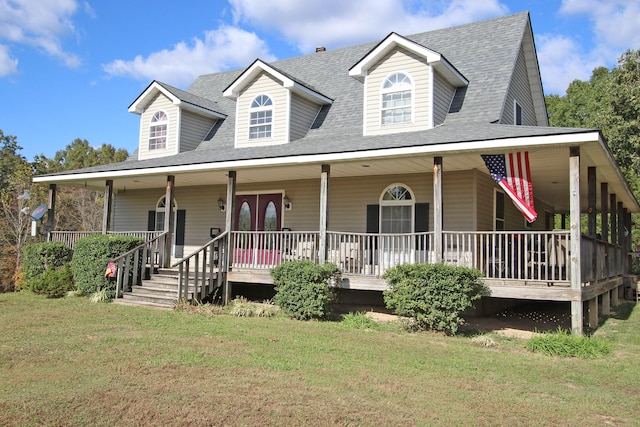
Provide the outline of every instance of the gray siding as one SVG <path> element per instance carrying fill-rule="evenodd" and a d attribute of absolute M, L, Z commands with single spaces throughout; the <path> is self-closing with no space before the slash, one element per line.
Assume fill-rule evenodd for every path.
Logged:
<path fill-rule="evenodd" d="M 192 112 L 183 110 L 181 119 L 182 121 L 180 131 L 180 152 L 190 151 L 195 149 L 205 137 L 213 125 L 214 120 Z"/>
<path fill-rule="evenodd" d="M 290 124 L 291 128 L 290 133 L 290 140 L 293 141 L 305 136 L 313 123 L 320 109 L 320 106 L 306 99 L 296 95 L 291 95 L 291 113 Z"/>
<path fill-rule="evenodd" d="M 453 98 L 455 94 L 456 88 L 437 73 L 434 72 L 433 97 L 433 111 L 434 127 L 443 123 L 450 108 Z"/>
<path fill-rule="evenodd" d="M 506 98 L 502 116 L 500 122 L 504 124 L 514 124 L 514 101 L 518 102 L 522 109 L 522 125 L 530 126 L 534 126 L 538 125 L 535 114 L 528 75 L 523 51 L 521 49 L 519 53 Z"/>
<path fill-rule="evenodd" d="M 179 114 L 178 107 L 174 105 L 169 98 L 162 94 L 158 94 L 149 105 L 146 110 L 142 113 L 140 121 L 140 136 L 138 158 L 141 160 L 167 156 L 176 154 L 178 125 L 178 118 Z M 166 149 L 154 150 L 149 151 L 149 140 L 151 120 L 154 114 L 162 109 L 168 117 Z"/>

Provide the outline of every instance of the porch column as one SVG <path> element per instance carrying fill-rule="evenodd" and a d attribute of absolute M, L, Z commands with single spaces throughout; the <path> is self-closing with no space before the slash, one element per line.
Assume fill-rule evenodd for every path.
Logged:
<path fill-rule="evenodd" d="M 172 220 L 174 214 L 173 209 L 174 196 L 175 178 L 173 175 L 168 175 L 167 178 L 165 201 L 165 207 L 164 230 L 168 232 L 165 239 L 164 246 L 163 267 L 168 268 L 171 263 L 171 253 L 174 230 L 174 224 Z"/>
<path fill-rule="evenodd" d="M 588 301 L 588 323 L 590 328 L 597 328 L 599 323 L 598 308 L 598 298 L 597 296 Z"/>
<path fill-rule="evenodd" d="M 233 249 L 234 245 L 232 232 L 234 229 L 235 205 L 236 193 L 236 171 L 228 171 L 227 175 L 228 179 L 227 184 L 227 196 L 225 218 L 225 230 L 227 233 L 226 248 L 225 252 L 226 256 L 224 260 L 220 261 L 219 268 L 219 274 L 222 270 L 227 271 L 233 260 Z M 231 301 L 232 287 L 226 276 L 223 284 L 223 304 L 226 305 Z"/>
<path fill-rule="evenodd" d="M 624 241 L 623 252 L 626 263 L 624 273 L 632 273 L 632 255 L 630 255 L 631 250 L 632 246 L 632 228 L 631 213 L 627 208 L 623 208 L 623 215 L 624 225 L 623 229 Z"/>
<path fill-rule="evenodd" d="M 612 246 L 614 246 L 612 253 L 612 257 L 610 261 L 610 265 L 616 272 L 618 267 L 618 251 L 615 247 L 617 244 L 618 231 L 617 220 L 617 214 L 616 210 L 617 208 L 616 193 L 610 195 L 610 213 L 609 217 L 610 221 L 610 242 Z"/>
<path fill-rule="evenodd" d="M 625 246 L 624 223 L 623 202 L 617 202 L 617 215 L 618 233 L 617 242 L 619 247 L 620 259 L 618 259 L 618 271 L 626 272 L 626 259 Z"/>
<path fill-rule="evenodd" d="M 597 202 L 596 188 L 597 184 L 596 179 L 596 167 L 588 167 L 588 206 L 587 210 L 588 216 L 588 235 L 591 239 L 590 244 L 592 248 L 591 271 L 596 282 L 598 278 L 598 260 L 596 236 L 596 221 L 597 217 L 596 200 Z"/>
<path fill-rule="evenodd" d="M 605 247 L 605 254 L 604 271 L 603 273 L 605 277 L 609 277 L 610 271 L 609 264 L 611 260 L 611 255 L 608 244 L 609 240 L 609 225 L 608 218 L 609 206 L 608 183 L 601 183 L 601 195 L 600 193 L 601 201 L 601 226 L 602 240 L 607 244 Z"/>
<path fill-rule="evenodd" d="M 602 293 L 602 305 L 601 310 L 603 315 L 610 315 L 611 313 L 611 304 L 610 291 L 609 291 Z"/>
<path fill-rule="evenodd" d="M 48 197 L 48 212 L 46 228 L 46 236 L 47 242 L 51 242 L 51 232 L 53 231 L 55 223 L 55 214 L 56 194 L 57 184 L 50 184 L 49 188 Z"/>
<path fill-rule="evenodd" d="M 102 234 L 107 234 L 107 232 L 111 230 L 111 213 L 112 209 L 113 187 L 113 180 L 107 180 L 105 185 L 104 202 L 103 215 L 102 230 Z"/>
<path fill-rule="evenodd" d="M 433 246 L 435 257 L 434 262 L 439 264 L 442 260 L 442 254 L 443 248 L 442 244 L 443 240 L 443 216 L 442 193 L 442 157 L 434 157 L 433 175 L 434 211 L 434 233 Z"/>
<path fill-rule="evenodd" d="M 623 286 L 615 288 L 609 291 L 610 295 L 610 301 L 612 306 L 615 307 L 619 306 L 619 290 L 620 288 L 624 288 L 624 286 Z"/>
<path fill-rule="evenodd" d="M 320 197 L 320 210 L 319 214 L 320 218 L 319 231 L 319 262 L 322 266 L 326 262 L 327 248 L 328 209 L 329 180 L 330 176 L 330 165 L 324 163 L 321 168 Z"/>
<path fill-rule="evenodd" d="M 578 294 L 577 301 L 575 298 L 571 302 L 571 315 L 572 333 L 575 335 L 583 335 L 583 313 L 581 283 L 581 247 L 580 194 L 580 151 L 579 147 L 571 147 L 570 150 L 570 212 L 570 249 L 571 253 L 570 260 L 571 286 L 572 290 Z"/>

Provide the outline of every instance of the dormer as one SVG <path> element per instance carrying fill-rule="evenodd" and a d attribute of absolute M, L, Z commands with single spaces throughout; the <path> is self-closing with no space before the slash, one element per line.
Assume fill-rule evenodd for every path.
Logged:
<path fill-rule="evenodd" d="M 333 100 L 323 95 L 306 84 L 265 63 L 258 59 L 224 90 L 223 95 L 236 101 L 235 145 L 237 148 L 285 144 L 305 136 L 323 106 L 331 104 Z"/>
<path fill-rule="evenodd" d="M 349 70 L 349 75 L 364 83 L 363 118 L 363 135 L 383 134 L 430 129 L 444 122 L 457 89 L 468 85 L 467 79 L 439 53 L 412 41 L 395 33 L 391 33 Z"/>
<path fill-rule="evenodd" d="M 215 102 L 189 93 L 160 82 L 153 81 L 129 107 L 128 111 L 141 116 L 139 137 L 138 160 L 148 159 L 168 156 L 195 149 L 205 137 L 218 120 L 226 119 L 226 115 L 219 111 L 219 107 Z"/>

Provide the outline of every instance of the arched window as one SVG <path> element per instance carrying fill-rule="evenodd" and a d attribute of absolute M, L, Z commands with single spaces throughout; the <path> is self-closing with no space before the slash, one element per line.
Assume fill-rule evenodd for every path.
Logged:
<path fill-rule="evenodd" d="M 156 211 L 155 218 L 155 231 L 164 231 L 166 207 L 166 196 L 161 197 L 157 203 L 155 213 Z M 173 211 L 175 216 L 177 210 L 177 204 L 174 198 L 173 203 Z"/>
<path fill-rule="evenodd" d="M 410 233 L 414 230 L 413 223 L 414 219 L 413 217 L 415 198 L 409 188 L 402 184 L 393 184 L 385 189 L 380 198 L 380 233 Z"/>
<path fill-rule="evenodd" d="M 388 76 L 384 82 L 382 87 L 381 112 L 381 124 L 386 125 L 408 123 L 412 122 L 413 83 L 409 76 L 399 71 Z"/>
<path fill-rule="evenodd" d="M 252 101 L 250 108 L 250 116 L 249 139 L 259 139 L 270 138 L 272 135 L 273 107 L 272 99 L 265 95 L 259 95 Z"/>
<path fill-rule="evenodd" d="M 157 111 L 153 116 L 151 120 L 150 130 L 149 137 L 149 150 L 165 149 L 166 147 L 167 128 L 168 120 L 167 115 L 162 111 Z"/>

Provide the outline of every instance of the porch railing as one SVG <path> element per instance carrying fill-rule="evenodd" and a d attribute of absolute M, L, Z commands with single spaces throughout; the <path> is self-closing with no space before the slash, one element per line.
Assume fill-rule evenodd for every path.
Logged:
<path fill-rule="evenodd" d="M 131 290 L 132 286 L 141 284 L 143 278 L 150 278 L 164 263 L 165 257 L 170 254 L 165 254 L 166 240 L 168 237 L 168 232 L 164 232 L 112 260 L 117 267 L 116 280 L 116 298 L 121 296 L 122 292 Z"/>
<path fill-rule="evenodd" d="M 261 231 L 235 231 L 231 233 L 233 237 L 232 260 L 232 267 L 254 269 L 269 269 L 284 262 L 294 260 L 307 260 L 317 263 L 319 259 L 318 247 L 319 239 L 319 232 Z"/>
<path fill-rule="evenodd" d="M 221 287 L 228 268 L 226 249 L 226 244 L 228 237 L 228 233 L 224 232 L 192 253 L 188 256 L 176 262 L 172 266 L 173 268 L 178 267 L 179 271 L 178 292 L 179 298 L 188 301 L 192 299 L 189 295 L 191 291 L 195 300 L 202 301 L 217 288 Z"/>
<path fill-rule="evenodd" d="M 51 231 L 51 241 L 62 242 L 72 249 L 73 249 L 76 242 L 80 239 L 92 235 L 103 233 L 100 231 Z M 145 240 L 145 241 L 154 239 L 163 233 L 162 231 L 108 231 L 107 234 L 118 234 L 139 237 Z"/>

